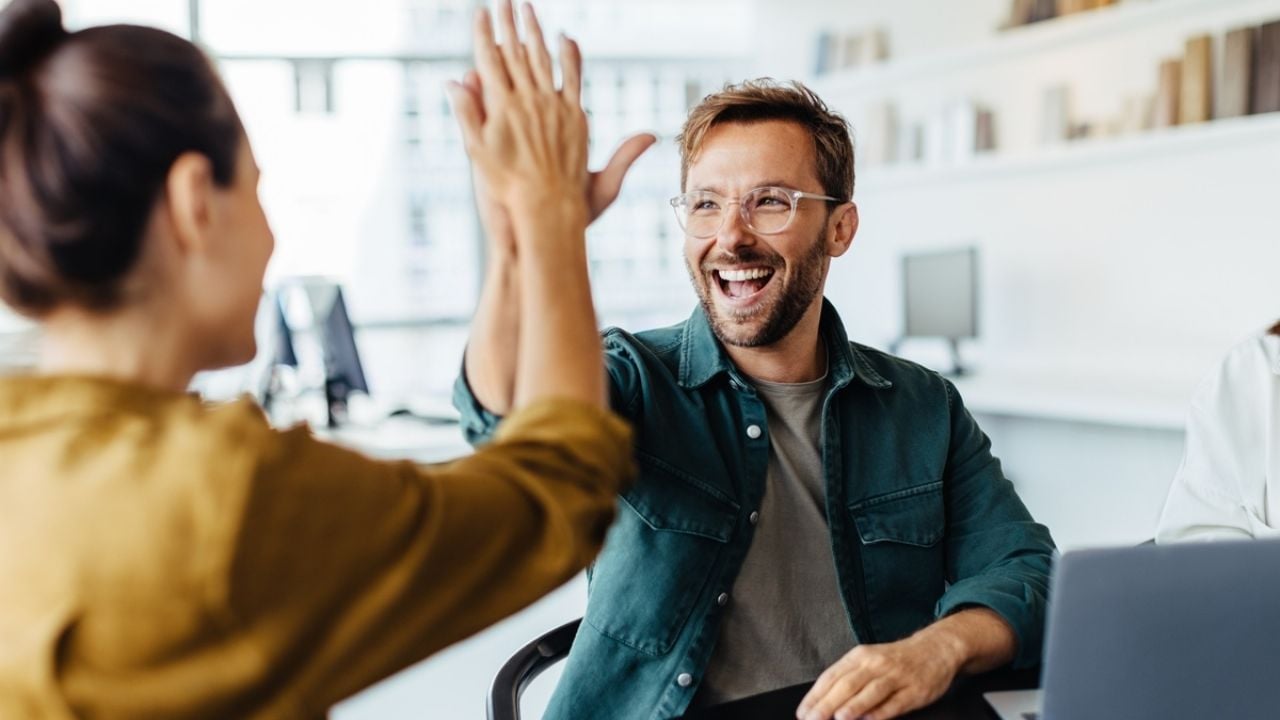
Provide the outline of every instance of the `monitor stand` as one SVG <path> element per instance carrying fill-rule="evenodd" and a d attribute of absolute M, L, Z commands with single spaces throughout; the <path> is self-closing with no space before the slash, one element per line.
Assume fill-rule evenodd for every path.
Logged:
<path fill-rule="evenodd" d="M 969 371 L 964 366 L 961 361 L 959 349 L 959 340 L 955 338 L 948 339 L 952 361 L 952 367 L 950 371 L 944 374 L 949 376 L 958 377 L 967 375 Z"/>
<path fill-rule="evenodd" d="M 951 369 L 944 371 L 939 371 L 944 377 L 959 377 L 967 375 L 971 372 L 964 366 L 961 360 L 959 346 L 960 339 L 956 338 L 948 338 L 947 341 L 951 358 Z M 908 338 L 900 337 L 889 343 L 888 350 L 891 355 L 897 356 L 902 343 Z"/>

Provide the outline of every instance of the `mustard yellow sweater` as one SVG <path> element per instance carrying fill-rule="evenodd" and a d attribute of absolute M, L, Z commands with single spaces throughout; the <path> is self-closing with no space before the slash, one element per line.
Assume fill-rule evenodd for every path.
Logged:
<path fill-rule="evenodd" d="M 595 557 L 613 515 L 616 494 L 632 473 L 629 429 L 616 416 L 580 403 L 546 400 L 509 417 L 496 441 L 464 459 L 436 466 L 377 461 L 316 440 L 305 428 L 275 431 L 249 400 L 212 407 L 191 396 L 90 378 L 22 377 L 0 379 L 0 718 L 318 718 L 337 701 L 529 604 L 579 571 Z"/>

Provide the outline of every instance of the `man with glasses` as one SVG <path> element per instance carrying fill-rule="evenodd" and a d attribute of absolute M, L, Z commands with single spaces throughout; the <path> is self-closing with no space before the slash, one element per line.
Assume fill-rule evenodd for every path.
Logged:
<path fill-rule="evenodd" d="M 822 294 L 831 260 L 847 252 L 859 224 L 853 195 L 854 155 L 847 123 L 804 86 L 761 80 L 729 86 L 692 110 L 680 138 L 683 192 L 670 201 L 686 235 L 685 261 L 701 305 L 681 325 L 633 334 L 612 328 L 604 334 L 613 408 L 634 422 L 640 479 L 621 499 L 620 515 L 592 571 L 587 612 L 547 718 L 668 718 L 688 710 L 818 678 L 796 713 L 805 719 L 891 718 L 939 698 L 958 674 L 1039 662 L 1052 542 L 1047 530 L 1031 519 L 951 383 L 927 369 L 849 341 L 839 316 Z M 472 442 L 486 439 L 510 404 L 511 346 L 518 336 L 513 294 L 486 296 L 477 315 L 456 399 Z M 509 288 L 518 283 L 518 258 L 506 259 L 505 278 L 486 287 Z"/>

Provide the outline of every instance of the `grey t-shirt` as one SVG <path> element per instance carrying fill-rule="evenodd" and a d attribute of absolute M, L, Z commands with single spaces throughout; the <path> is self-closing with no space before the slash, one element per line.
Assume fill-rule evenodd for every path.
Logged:
<path fill-rule="evenodd" d="M 752 380 L 766 407 L 771 447 L 765 491 L 753 540 L 724 611 L 716 646 L 693 705 L 697 706 L 715 704 L 814 679 L 856 645 L 839 592 L 825 509 L 825 491 L 820 450 L 821 404 L 827 385 L 827 378 L 793 385 Z"/>

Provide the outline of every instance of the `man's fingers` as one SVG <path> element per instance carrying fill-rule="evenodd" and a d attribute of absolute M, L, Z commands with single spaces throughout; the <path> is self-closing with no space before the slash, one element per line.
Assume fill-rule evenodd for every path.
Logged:
<path fill-rule="evenodd" d="M 854 666 L 849 662 L 846 655 L 824 671 L 818 678 L 802 700 L 797 711 L 797 718 L 807 718 L 809 711 L 823 698 L 828 694 L 835 682 L 848 672 L 852 671 Z"/>
<path fill-rule="evenodd" d="M 550 92 L 555 90 L 554 71 L 551 57 L 546 45 L 542 29 L 532 5 L 526 1 L 522 6 L 522 11 L 527 37 L 525 46 L 531 65 L 532 76 L 539 89 Z"/>
<path fill-rule="evenodd" d="M 626 175 L 632 165 L 657 139 L 653 134 L 643 133 L 629 138 L 621 144 L 603 169 L 591 174 L 588 198 L 590 215 L 593 220 L 601 215 L 617 198 Z"/>
<path fill-rule="evenodd" d="M 465 149 L 470 153 L 477 146 L 483 122 L 483 117 L 480 103 L 470 89 L 460 83 L 451 81 L 446 84 L 446 92 L 460 127 Z"/>
<path fill-rule="evenodd" d="M 563 87 L 562 92 L 567 102 L 573 107 L 578 107 L 581 103 L 582 71 L 582 60 L 579 47 L 576 42 L 561 34 L 560 39 L 560 57 Z"/>
<path fill-rule="evenodd" d="M 836 709 L 864 688 L 870 679 L 858 668 L 841 661 L 828 670 L 819 680 L 805 697 L 797 711 L 797 718 L 804 720 L 830 720 Z M 837 667 L 839 671 L 832 673 Z"/>
<path fill-rule="evenodd" d="M 869 682 L 850 697 L 836 701 L 824 711 L 822 707 L 817 708 L 821 713 L 824 720 L 828 717 L 833 717 L 837 720 L 859 720 L 869 712 L 879 707 L 898 690 L 897 686 L 882 678 Z"/>
<path fill-rule="evenodd" d="M 491 17 L 487 9 L 481 7 L 475 14 L 473 25 L 473 50 L 479 77 L 484 93 L 484 106 L 491 107 L 497 98 L 509 91 L 510 81 L 505 63 L 494 38 Z"/>
<path fill-rule="evenodd" d="M 891 720 L 919 707 L 919 703 L 913 700 L 910 694 L 904 690 L 900 690 L 891 695 L 877 707 L 862 715 L 868 720 Z"/>
<path fill-rule="evenodd" d="M 464 75 L 461 85 L 463 89 L 473 97 L 479 110 L 480 121 L 483 123 L 487 115 L 484 105 L 483 86 L 479 73 L 474 70 L 468 70 Z"/>

